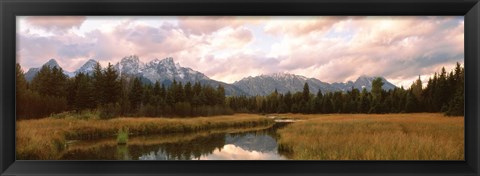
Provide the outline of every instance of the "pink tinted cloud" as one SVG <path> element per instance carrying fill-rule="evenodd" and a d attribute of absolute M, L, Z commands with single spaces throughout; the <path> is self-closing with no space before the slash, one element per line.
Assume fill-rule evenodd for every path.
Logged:
<path fill-rule="evenodd" d="M 397 77 L 401 75 L 407 77 L 432 73 L 439 70 L 427 69 L 421 69 L 434 65 L 454 65 L 456 61 L 463 61 L 463 24 L 459 18 L 447 17 L 368 17 L 352 20 L 346 19 L 333 24 L 329 27 L 322 28 L 317 32 L 302 33 L 303 29 L 297 30 L 293 29 L 288 35 L 277 35 L 285 38 L 279 43 L 275 44 L 270 54 L 276 57 L 284 58 L 279 66 L 300 73 L 308 77 L 314 77 L 326 82 L 336 82 L 352 80 L 363 74 L 374 76 Z M 344 33 L 339 37 L 330 37 L 330 32 L 342 29 Z"/>
<path fill-rule="evenodd" d="M 166 24 L 156 27 L 142 25 L 130 20 L 125 22 L 109 31 L 95 30 L 80 36 L 74 33 L 67 32 L 49 37 L 37 36 L 23 32 L 18 35 L 20 40 L 17 54 L 19 59 L 28 61 L 26 67 L 37 66 L 51 58 L 56 58 L 62 66 L 71 71 L 75 70 L 85 61 L 91 58 L 99 60 L 104 66 L 108 62 L 116 62 L 128 55 L 137 55 L 145 62 L 158 58 L 172 57 L 182 65 L 200 71 L 217 80 L 228 82 L 233 82 L 244 77 L 279 72 L 288 72 L 316 78 L 328 82 L 336 82 L 353 80 L 360 75 L 383 76 L 400 80 L 433 73 L 438 65 L 447 65 L 463 59 L 463 25 L 458 18 L 444 17 L 331 17 L 324 18 L 310 17 L 290 17 L 283 20 L 277 18 L 199 17 L 179 17 L 178 25 Z M 263 30 L 277 39 L 276 43 L 271 43 L 270 50 L 250 50 L 252 41 L 259 40 L 247 26 L 263 26 Z"/>
<path fill-rule="evenodd" d="M 312 32 L 319 32 L 323 33 L 330 29 L 333 25 L 340 22 L 344 20 L 361 18 L 359 17 L 328 17 L 323 16 L 319 17 L 301 17 L 302 20 L 298 20 L 298 17 L 286 17 L 274 18 L 268 22 L 265 28 L 265 32 L 276 35 L 288 35 L 299 36 L 306 35 Z"/>
<path fill-rule="evenodd" d="M 174 57 L 177 63 L 197 69 L 204 70 L 212 63 L 204 59 L 207 55 L 224 50 L 240 50 L 253 40 L 253 34 L 247 29 L 243 27 L 235 27 L 227 26 L 209 34 L 196 35 L 188 34 L 182 28 L 168 24 L 163 25 L 159 27 L 153 27 L 135 23 L 134 21 L 128 20 L 109 31 L 97 30 L 85 33 L 84 36 L 80 36 L 75 33 L 69 32 L 46 37 L 33 35 L 26 33 L 19 33 L 18 36 L 21 41 L 19 44 L 18 56 L 20 60 L 24 60 L 23 65 L 28 68 L 39 66 L 51 58 L 55 58 L 60 63 L 69 60 L 79 59 L 78 64 L 61 64 L 66 70 L 73 71 L 90 58 L 95 59 L 105 66 L 108 62 L 115 63 L 125 56 L 134 55 L 138 55 L 145 63 L 156 58 L 161 59 L 167 57 Z M 232 51 L 233 54 L 239 51 Z"/>
<path fill-rule="evenodd" d="M 44 29 L 48 31 L 57 30 L 63 31 L 75 27 L 77 28 L 81 26 L 82 23 L 86 20 L 86 16 L 30 16 L 25 18 L 25 22 L 37 27 Z"/>
<path fill-rule="evenodd" d="M 242 17 L 215 16 L 207 16 L 205 17 L 179 17 L 179 21 L 178 23 L 180 28 L 184 30 L 186 33 L 190 33 L 196 35 L 203 35 L 201 34 L 207 35 L 225 27 L 232 27 L 234 28 L 242 25 L 249 22 L 248 18 Z"/>

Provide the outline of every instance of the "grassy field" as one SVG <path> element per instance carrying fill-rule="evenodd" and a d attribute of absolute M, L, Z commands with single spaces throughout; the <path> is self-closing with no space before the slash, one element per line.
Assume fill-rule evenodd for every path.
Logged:
<path fill-rule="evenodd" d="M 464 117 L 446 117 L 442 114 L 422 113 L 416 114 L 383 114 L 379 115 L 363 114 L 347 114 L 311 115 L 285 114 L 276 115 L 279 117 L 291 118 L 304 120 L 292 124 L 284 128 L 279 130 L 280 139 L 279 144 L 279 148 L 289 154 L 291 159 L 304 160 L 464 160 Z"/>
<path fill-rule="evenodd" d="M 237 114 L 233 116 L 225 116 L 205 117 L 178 119 L 156 118 L 119 118 L 108 120 L 96 120 L 60 119 L 48 118 L 36 120 L 27 120 L 17 121 L 16 142 L 16 151 L 17 159 L 43 159 L 41 160 L 55 159 L 64 148 L 68 140 L 90 140 L 116 136 L 119 130 L 123 128 L 128 128 L 130 136 L 157 134 L 166 134 L 183 133 L 232 128 L 267 126 L 273 124 L 273 120 L 260 115 L 246 114 Z"/>

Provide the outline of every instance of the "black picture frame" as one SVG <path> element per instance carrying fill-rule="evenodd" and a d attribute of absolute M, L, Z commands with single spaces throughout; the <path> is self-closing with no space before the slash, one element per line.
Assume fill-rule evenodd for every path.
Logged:
<path fill-rule="evenodd" d="M 0 0 L 0 36 L 1 42 L 0 51 L 1 55 L 0 64 L 0 140 L 0 175 L 136 175 L 338 175 L 448 175 L 479 176 L 480 170 L 479 109 L 480 51 L 480 4 L 478 0 L 296 0 L 154 0 L 107 0 L 101 1 L 87 0 Z M 450 15 L 456 15 L 465 16 L 465 99 L 465 161 L 107 161 L 15 161 L 15 90 L 16 22 L 15 17 L 25 15 L 182 15 L 323 15 L 421 15 L 433 15 L 437 16 Z"/>

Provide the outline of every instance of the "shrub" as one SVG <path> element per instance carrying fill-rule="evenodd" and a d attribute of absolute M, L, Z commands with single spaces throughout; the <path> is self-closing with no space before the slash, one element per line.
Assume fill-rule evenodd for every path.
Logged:
<path fill-rule="evenodd" d="M 117 144 L 124 145 L 122 144 L 127 144 L 128 140 L 128 135 L 129 131 L 128 128 L 120 128 L 117 135 Z"/>

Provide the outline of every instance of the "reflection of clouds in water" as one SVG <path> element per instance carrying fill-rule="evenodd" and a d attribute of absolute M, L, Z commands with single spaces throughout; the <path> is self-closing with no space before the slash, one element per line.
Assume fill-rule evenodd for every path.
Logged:
<path fill-rule="evenodd" d="M 154 151 L 152 151 L 139 157 L 139 160 L 168 160 L 167 156 L 160 151 L 158 151 L 156 155 Z"/>
<path fill-rule="evenodd" d="M 251 151 L 245 150 L 242 148 L 231 144 L 227 144 L 221 149 L 216 149 L 212 154 L 205 156 L 203 156 L 199 159 L 204 160 L 281 160 L 285 159 L 284 157 L 275 152 L 267 152 Z"/>

